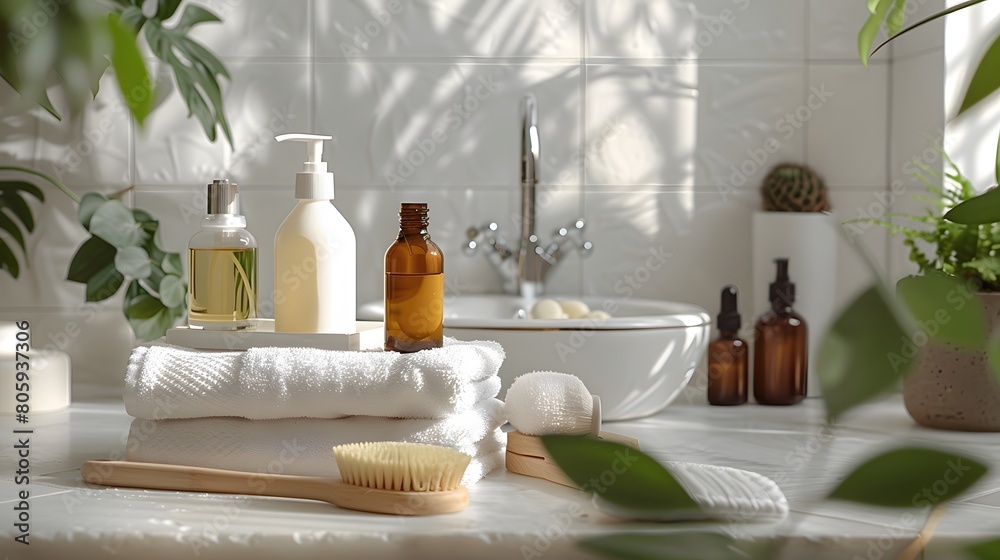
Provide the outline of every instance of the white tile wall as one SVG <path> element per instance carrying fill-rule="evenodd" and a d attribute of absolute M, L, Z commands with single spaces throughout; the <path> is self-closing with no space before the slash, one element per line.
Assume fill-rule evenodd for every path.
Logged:
<path fill-rule="evenodd" d="M 271 290 L 271 239 L 293 202 L 291 184 L 302 159 L 301 146 L 277 146 L 270 137 L 281 132 L 326 132 L 336 137 L 326 150 L 337 176 L 337 205 L 355 228 L 359 242 L 359 301 L 381 298 L 381 255 L 394 236 L 398 202 L 420 200 L 430 203 L 432 235 L 445 252 L 450 292 L 497 292 L 500 284 L 484 257 L 461 252 L 467 226 L 496 221 L 514 239 L 518 204 L 519 100 L 529 90 L 538 97 L 542 143 L 539 231 L 542 237 L 582 215 L 596 251 L 587 259 L 571 253 L 550 278 L 551 291 L 569 294 L 620 295 L 621 283 L 662 246 L 670 258 L 634 291 L 636 296 L 691 301 L 716 312 L 719 288 L 733 281 L 750 294 L 750 226 L 762 174 L 779 161 L 808 162 L 827 178 L 836 216 L 849 219 L 878 199 L 909 153 L 921 150 L 916 131 L 943 124 L 941 95 L 928 88 L 944 65 L 938 31 L 930 31 L 920 45 L 901 47 L 899 61 L 883 54 L 868 71 L 856 61 L 856 33 L 866 14 L 861 2 L 847 9 L 842 0 L 634 0 L 613 2 L 601 0 L 287 0 L 198 0 L 226 21 L 202 26 L 196 35 L 220 56 L 233 74 L 224 94 L 236 145 L 208 142 L 167 80 L 162 83 L 162 103 L 141 130 L 115 110 L 116 92 L 108 86 L 80 125 L 66 127 L 35 111 L 17 111 L 9 91 L 0 95 L 0 162 L 20 161 L 43 167 L 61 159 L 108 117 L 100 148 L 65 174 L 74 190 L 112 192 L 135 184 L 133 202 L 161 219 L 161 241 L 168 250 L 183 250 L 200 217 L 204 183 L 223 174 L 242 184 L 244 210 L 262 248 L 262 293 Z M 73 205 L 50 188 L 48 204 L 39 209 L 40 230 L 31 237 L 32 268 L 18 283 L 0 275 L 0 319 L 36 313 L 43 337 L 81 313 L 82 288 L 61 280 L 83 232 L 75 222 Z M 118 381 L 132 339 L 114 301 L 107 303 L 70 349 L 81 372 L 77 379 Z M 862 286 L 867 273 L 845 245 L 840 251 L 838 300 L 845 301 Z M 896 259 L 884 232 L 871 229 L 859 238 L 880 261 Z M 825 85 L 836 94 L 820 108 L 808 109 L 812 90 Z"/>

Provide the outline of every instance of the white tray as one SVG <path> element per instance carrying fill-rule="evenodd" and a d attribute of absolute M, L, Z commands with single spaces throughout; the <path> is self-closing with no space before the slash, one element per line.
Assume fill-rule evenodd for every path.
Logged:
<path fill-rule="evenodd" d="M 383 323 L 379 321 L 357 321 L 357 333 L 347 334 L 305 333 L 275 333 L 273 319 L 257 319 L 257 330 L 225 331 L 194 329 L 185 326 L 170 328 L 166 334 L 166 342 L 173 345 L 198 349 L 238 351 L 258 347 L 308 347 L 321 349 L 354 351 L 376 349 L 381 349 L 384 344 L 384 330 Z"/>

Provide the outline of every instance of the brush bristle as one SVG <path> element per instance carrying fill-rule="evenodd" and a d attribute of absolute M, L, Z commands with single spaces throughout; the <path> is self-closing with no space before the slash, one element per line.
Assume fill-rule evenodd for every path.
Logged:
<path fill-rule="evenodd" d="M 455 490 L 460 484 L 465 471 L 471 460 L 470 456 L 452 449 L 434 445 L 399 442 L 367 442 L 341 445 L 332 448 L 343 480 L 352 485 L 375 489 L 414 492 L 429 492 Z"/>

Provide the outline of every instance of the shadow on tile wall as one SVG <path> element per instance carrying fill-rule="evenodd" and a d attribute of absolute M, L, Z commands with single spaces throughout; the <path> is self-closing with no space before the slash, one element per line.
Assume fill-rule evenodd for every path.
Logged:
<path fill-rule="evenodd" d="M 444 249 L 452 290 L 465 293 L 498 291 L 500 284 L 484 258 L 461 253 L 467 227 L 494 221 L 513 233 L 518 202 L 519 135 L 518 102 L 527 91 L 538 96 L 542 145 L 541 192 L 548 194 L 538 213 L 541 237 L 583 216 L 595 248 L 592 258 L 569 255 L 550 279 L 552 293 L 620 296 L 625 285 L 635 296 L 690 301 L 716 312 L 718 288 L 731 281 L 750 291 L 750 222 L 758 203 L 757 186 L 769 166 L 783 160 L 812 163 L 828 180 L 838 218 L 852 218 L 883 192 L 900 167 L 893 147 L 899 137 L 939 126 L 933 117 L 902 130 L 889 92 L 929 78 L 895 72 L 893 59 L 880 56 L 867 71 L 855 59 L 856 32 L 866 15 L 863 2 L 846 9 L 842 0 L 702 0 L 607 2 L 596 0 L 338 0 L 199 1 L 219 14 L 225 23 L 201 28 L 198 35 L 230 68 L 233 78 L 224 91 L 236 146 L 208 142 L 175 91 L 170 91 L 142 130 L 113 110 L 116 93 L 108 86 L 76 127 L 55 123 L 38 111 L 9 111 L 11 94 L 5 90 L 0 159 L 46 166 L 80 156 L 64 178 L 77 192 L 133 187 L 134 202 L 159 217 L 164 247 L 182 250 L 196 226 L 199 189 L 215 177 L 226 176 L 241 183 L 250 228 L 262 242 L 262 293 L 272 289 L 269 241 L 293 202 L 291 184 L 302 159 L 299 148 L 274 144 L 273 135 L 300 130 L 334 135 L 326 151 L 337 178 L 337 205 L 354 226 L 359 243 L 359 302 L 381 298 L 381 254 L 392 239 L 399 201 L 420 199 L 430 204 L 433 236 Z M 73 313 L 83 294 L 62 279 L 82 234 L 70 203 L 55 192 L 38 212 L 39 230 L 31 239 L 32 270 L 18 282 L 0 275 L 1 318 L 45 311 L 39 328 L 59 331 L 60 314 Z M 98 355 L 78 344 L 70 349 L 85 379 L 117 383 L 131 342 L 122 318 L 100 341 L 109 351 Z M 863 284 L 864 271 L 843 248 L 838 299 L 844 301 Z M 639 287 L 628 287 L 626 278 L 653 255 L 663 264 Z M 885 235 L 874 231 L 862 237 L 867 248 L 888 260 L 891 250 Z M 908 113 L 935 114 L 939 99 L 927 95 L 907 108 Z M 941 47 L 928 49 L 898 48 L 906 56 L 926 56 Z M 95 143 L 93 134 L 108 122 L 108 131 Z"/>

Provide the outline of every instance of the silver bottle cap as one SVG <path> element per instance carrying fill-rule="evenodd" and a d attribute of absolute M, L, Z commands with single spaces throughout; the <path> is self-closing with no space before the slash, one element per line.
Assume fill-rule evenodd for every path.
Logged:
<path fill-rule="evenodd" d="M 225 179 L 217 180 L 208 185 L 207 208 L 207 214 L 232 214 L 236 215 L 240 214 L 238 185 Z"/>

